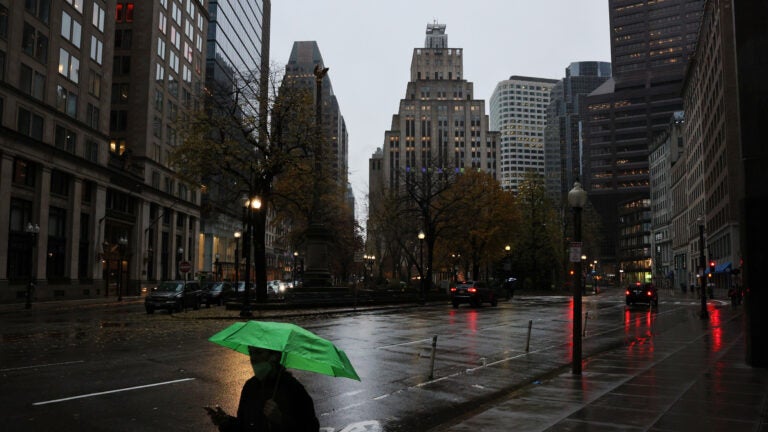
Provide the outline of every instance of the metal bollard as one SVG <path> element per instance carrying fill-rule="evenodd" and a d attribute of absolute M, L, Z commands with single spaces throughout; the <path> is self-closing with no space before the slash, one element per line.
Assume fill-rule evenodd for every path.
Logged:
<path fill-rule="evenodd" d="M 529 320 L 528 327 L 528 331 L 527 335 L 525 353 L 529 352 L 530 339 L 531 335 L 532 324 L 532 320 Z"/>
<path fill-rule="evenodd" d="M 430 365 L 430 373 L 428 379 L 430 380 L 434 379 L 434 365 L 435 361 L 436 347 L 437 335 L 434 335 L 433 338 L 432 343 L 432 347 Z"/>
<path fill-rule="evenodd" d="M 583 328 L 582 336 L 583 338 L 586 334 L 586 332 L 588 317 L 588 312 L 589 311 L 585 312 Z"/>

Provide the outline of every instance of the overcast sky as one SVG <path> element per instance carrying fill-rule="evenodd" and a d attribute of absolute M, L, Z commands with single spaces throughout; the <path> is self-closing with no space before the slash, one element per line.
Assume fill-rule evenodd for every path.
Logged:
<path fill-rule="evenodd" d="M 368 160 L 375 150 L 383 146 L 384 132 L 390 128 L 392 116 L 397 113 L 399 102 L 405 95 L 413 49 L 424 46 L 427 24 L 434 22 L 445 24 L 449 48 L 463 48 L 463 77 L 474 84 L 474 98 L 485 100 L 488 115 L 490 97 L 497 83 L 514 75 L 560 79 L 569 63 L 577 61 L 610 61 L 608 0 L 272 0 L 270 61 L 285 66 L 294 41 L 317 41 L 349 133 L 349 166 L 350 180 L 357 204 L 356 216 L 363 224 L 367 217 L 368 181 Z"/>

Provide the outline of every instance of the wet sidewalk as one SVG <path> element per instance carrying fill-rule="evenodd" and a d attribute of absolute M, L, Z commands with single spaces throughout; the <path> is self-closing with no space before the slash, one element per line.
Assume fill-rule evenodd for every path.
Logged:
<path fill-rule="evenodd" d="M 571 374 L 570 368 L 550 379 L 534 383 L 515 392 L 507 399 L 486 407 L 451 425 L 443 425 L 438 430 L 447 432 L 544 431 L 687 431 L 768 432 L 768 369 L 753 368 L 746 364 L 743 316 L 739 307 L 724 313 L 712 313 L 706 323 L 697 317 L 671 331 L 652 336 L 645 340 L 598 354 L 585 360 L 581 376 Z"/>

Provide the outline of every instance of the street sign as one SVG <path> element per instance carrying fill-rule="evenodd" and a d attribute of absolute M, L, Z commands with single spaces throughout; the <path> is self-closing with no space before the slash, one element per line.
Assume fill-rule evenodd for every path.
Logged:
<path fill-rule="evenodd" d="M 191 271 L 191 263 L 188 261 L 183 261 L 179 263 L 179 271 L 182 273 L 187 273 Z"/>
<path fill-rule="evenodd" d="M 570 262 L 574 263 L 582 261 L 581 260 L 581 256 L 582 242 L 571 242 L 570 245 Z"/>

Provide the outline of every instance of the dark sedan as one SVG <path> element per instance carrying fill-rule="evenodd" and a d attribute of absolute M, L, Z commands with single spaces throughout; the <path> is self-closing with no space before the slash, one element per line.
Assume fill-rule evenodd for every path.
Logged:
<path fill-rule="evenodd" d="M 483 302 L 489 303 L 493 306 L 497 306 L 498 302 L 498 297 L 496 292 L 486 281 L 469 281 L 471 282 L 459 283 L 450 286 L 449 291 L 453 308 L 458 308 L 460 303 L 468 303 L 474 307 L 479 307 Z"/>
<path fill-rule="evenodd" d="M 635 284 L 627 286 L 625 293 L 626 303 L 627 305 L 631 306 L 635 304 L 643 304 L 658 308 L 658 293 L 656 287 L 651 283 L 646 283 L 636 282 Z"/>

